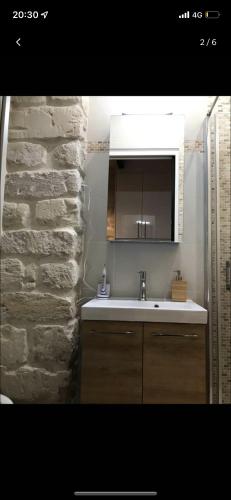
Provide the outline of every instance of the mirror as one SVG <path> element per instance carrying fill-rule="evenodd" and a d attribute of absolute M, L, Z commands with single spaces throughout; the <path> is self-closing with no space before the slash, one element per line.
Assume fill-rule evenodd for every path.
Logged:
<path fill-rule="evenodd" d="M 107 239 L 111 241 L 161 242 L 179 242 L 178 213 L 178 169 L 178 153 L 174 151 L 171 155 L 142 156 L 138 157 L 128 156 L 109 157 L 109 164 L 108 199 L 107 222 Z"/>

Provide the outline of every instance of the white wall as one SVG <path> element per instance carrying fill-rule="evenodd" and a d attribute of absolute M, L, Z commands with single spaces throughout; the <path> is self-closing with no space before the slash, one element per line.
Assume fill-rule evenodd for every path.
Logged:
<path fill-rule="evenodd" d="M 203 180 L 204 154 L 198 151 L 185 151 L 184 196 L 184 242 L 179 244 L 141 243 L 112 243 L 106 241 L 107 192 L 109 156 L 108 152 L 89 153 L 86 162 L 86 183 L 90 189 L 86 188 L 86 202 L 88 202 L 88 194 L 90 190 L 90 210 L 86 211 L 87 229 L 85 252 L 86 257 L 85 268 L 85 280 L 91 287 L 85 285 L 83 292 L 85 296 L 94 296 L 96 286 L 101 274 L 104 263 L 107 264 L 108 274 L 111 284 L 112 295 L 138 297 L 139 281 L 138 270 L 147 270 L 147 283 L 148 297 L 169 297 L 174 269 L 181 269 L 183 276 L 188 282 L 188 296 L 203 305 L 204 283 L 204 184 Z M 185 115 L 185 141 L 203 140 L 203 123 L 207 110 L 207 97 L 129 97 L 110 97 L 91 97 L 88 134 L 88 141 L 109 141 L 110 115 L 122 113 L 173 113 Z"/>

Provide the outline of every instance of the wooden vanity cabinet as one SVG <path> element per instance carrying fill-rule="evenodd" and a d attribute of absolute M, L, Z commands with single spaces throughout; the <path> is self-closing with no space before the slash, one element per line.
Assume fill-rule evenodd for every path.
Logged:
<path fill-rule="evenodd" d="M 144 323 L 143 373 L 143 403 L 156 404 L 193 404 L 206 403 L 206 369 L 205 362 L 206 358 L 205 345 L 205 325 L 196 324 L 150 323 Z"/>
<path fill-rule="evenodd" d="M 81 328 L 81 346 L 82 350 L 81 373 L 81 403 L 108 404 L 112 403 L 121 404 L 185 404 L 206 403 L 206 365 L 205 325 L 196 324 L 152 323 L 109 321 L 83 321 Z"/>
<path fill-rule="evenodd" d="M 121 404 L 142 403 L 142 347 L 143 327 L 142 323 L 103 321 L 85 321 L 82 323 L 81 334 L 82 365 L 81 376 L 81 403 L 116 404 Z"/>

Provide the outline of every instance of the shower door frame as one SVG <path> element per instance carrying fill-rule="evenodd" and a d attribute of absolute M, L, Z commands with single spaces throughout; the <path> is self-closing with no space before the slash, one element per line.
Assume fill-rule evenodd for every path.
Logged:
<path fill-rule="evenodd" d="M 208 310 L 209 357 L 209 404 L 215 403 L 222 404 L 223 400 L 222 365 L 222 339 L 221 316 L 222 312 L 221 307 L 221 274 L 222 270 L 221 265 L 220 236 L 221 238 L 220 207 L 220 148 L 219 125 L 218 116 L 213 111 L 220 96 L 216 97 L 207 116 L 205 124 L 205 135 L 206 153 L 204 174 L 205 190 L 205 225 L 206 229 L 205 234 L 205 306 Z M 212 181 L 214 184 L 214 194 L 213 202 L 214 214 L 212 214 Z M 212 295 L 214 289 L 213 280 L 215 278 L 216 295 L 216 300 L 214 301 Z M 211 127 L 213 127 L 214 141 L 212 150 L 211 139 Z M 214 368 L 214 346 L 216 350 L 216 371 Z M 213 322 L 215 317 L 216 336 L 214 340 Z M 211 171 L 212 161 L 214 166 L 213 171 L 213 180 Z M 212 222 L 214 222 L 214 237 L 212 233 Z M 215 257 L 215 265 L 213 268 L 213 260 Z M 212 160 L 212 151 L 215 156 Z M 214 246 L 212 250 L 212 243 Z M 214 373 L 216 378 L 214 380 Z"/>
<path fill-rule="evenodd" d="M 209 326 L 208 324 L 209 342 L 209 403 L 213 405 L 214 399 L 214 384 L 213 386 L 214 378 L 213 373 L 214 369 L 213 364 L 213 326 L 212 322 L 213 312 L 216 316 L 217 332 L 217 385 L 218 403 L 222 404 L 222 384 L 221 361 L 221 350 L 220 305 L 220 243 L 219 239 L 220 229 L 219 184 L 219 140 L 217 122 L 217 117 L 211 113 L 216 103 L 215 101 L 211 111 L 207 116 L 206 126 L 207 158 L 207 173 L 205 169 L 206 203 L 206 223 L 207 231 L 205 237 L 206 241 L 205 248 L 206 275 L 205 298 L 205 304 L 208 308 Z M 215 220 L 216 242 L 216 276 L 217 292 L 216 309 L 213 308 L 212 293 L 212 242 L 211 219 L 212 202 L 211 201 L 211 143 L 210 139 L 211 127 L 211 120 L 214 120 L 215 149 L 214 153 L 215 157 L 214 181 L 216 185 L 215 198 Z"/>

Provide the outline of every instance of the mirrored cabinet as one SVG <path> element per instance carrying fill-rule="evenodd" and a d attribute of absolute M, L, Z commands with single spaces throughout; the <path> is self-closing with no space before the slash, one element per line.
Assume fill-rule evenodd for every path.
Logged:
<path fill-rule="evenodd" d="M 184 161 L 184 115 L 116 115 L 111 117 L 110 136 L 107 220 L 107 240 L 121 242 L 157 242 L 177 243 L 182 241 L 183 229 L 183 195 Z"/>
<path fill-rule="evenodd" d="M 107 238 L 110 240 L 129 240 L 174 241 L 175 237 L 175 176 L 176 156 L 159 156 L 134 158 L 130 157 L 111 158 L 109 162 L 109 178 L 108 201 L 107 230 Z"/>

